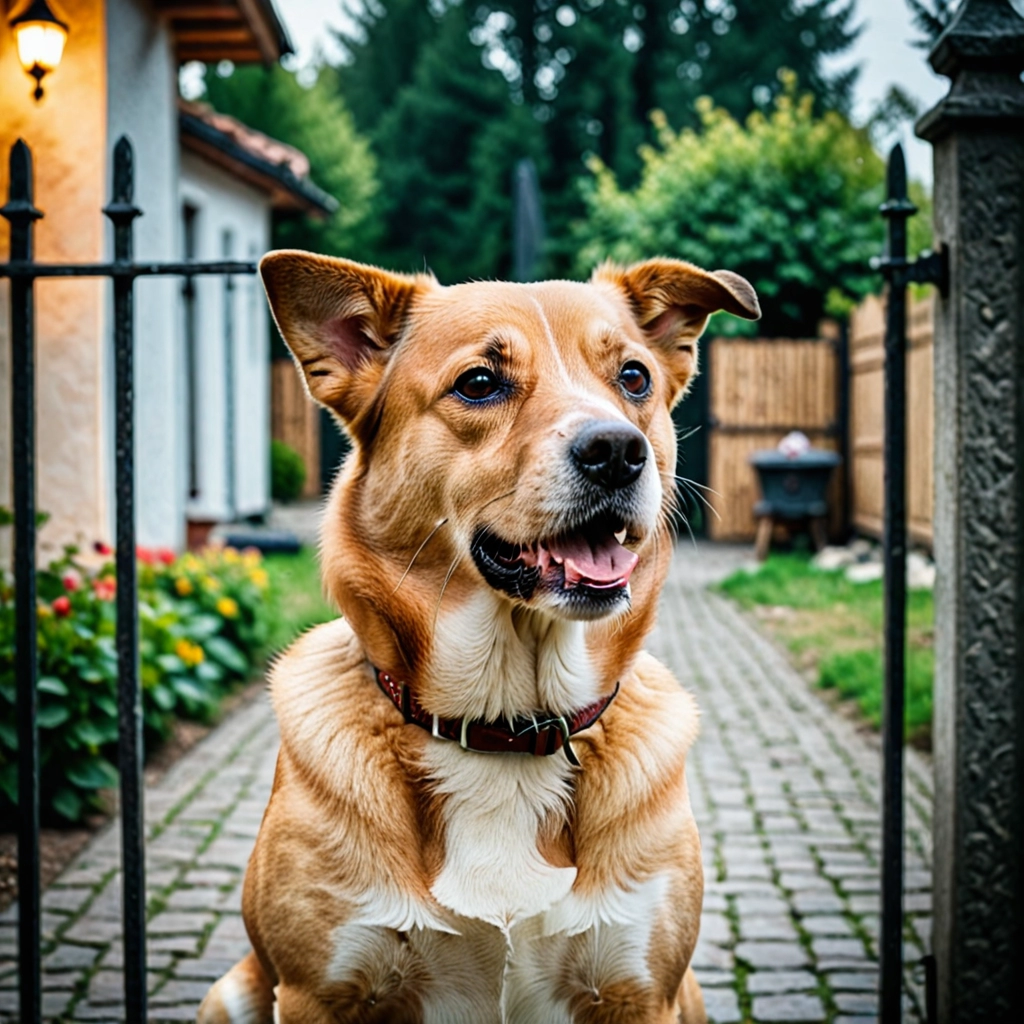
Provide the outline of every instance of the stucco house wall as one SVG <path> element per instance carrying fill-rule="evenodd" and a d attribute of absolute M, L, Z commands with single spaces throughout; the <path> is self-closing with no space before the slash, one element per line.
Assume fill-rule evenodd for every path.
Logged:
<path fill-rule="evenodd" d="M 216 520 L 262 513 L 269 505 L 269 329 L 265 298 L 256 277 L 235 277 L 230 291 L 222 277 L 195 278 L 197 381 L 200 389 L 195 406 L 198 414 L 197 476 L 198 492 L 188 506 L 189 519 Z M 270 247 L 270 206 L 268 196 L 194 154 L 187 152 L 181 154 L 181 202 L 195 208 L 196 259 L 257 259 Z"/>
<path fill-rule="evenodd" d="M 7 197 L 9 150 L 17 138 L 24 139 L 34 154 L 35 204 L 46 216 L 35 225 L 36 258 L 47 261 L 97 261 L 103 258 L 106 224 L 100 211 L 108 194 L 104 140 L 107 136 L 105 5 L 97 0 L 62 0 L 62 10 L 74 27 L 58 73 L 45 78 L 43 99 L 37 103 L 31 96 L 33 85 L 18 61 L 14 39 L 4 23 L 0 32 L 0 195 Z M 53 517 L 39 534 L 42 546 L 79 538 L 86 540 L 107 536 L 109 505 L 107 453 L 101 441 L 104 418 L 104 346 L 108 333 L 105 306 L 106 283 L 84 278 L 76 281 L 41 281 L 36 284 L 37 378 L 37 451 L 46 455 L 37 461 L 37 505 Z M 10 506 L 10 390 L 9 285 L 0 281 L 0 502 Z M 0 218 L 0 260 L 9 257 L 9 231 L 7 221 Z M 10 530 L 0 531 L 0 545 L 9 552 Z"/>
<path fill-rule="evenodd" d="M 47 216 L 36 225 L 36 257 L 42 261 L 99 262 L 113 258 L 112 227 L 101 211 L 110 199 L 113 145 L 124 134 L 135 151 L 135 204 L 144 214 L 134 223 L 135 259 L 164 261 L 184 258 L 183 203 L 197 209 L 195 259 L 256 259 L 269 248 L 271 209 L 327 211 L 333 201 L 308 181 L 308 162 L 302 154 L 224 117 L 207 124 L 205 111 L 178 106 L 178 64 L 191 56 L 216 61 L 228 52 L 244 60 L 274 60 L 290 46 L 271 5 L 237 0 L 233 11 L 201 7 L 160 11 L 152 0 L 60 0 L 70 30 L 62 63 L 45 81 L 42 102 L 32 99 L 33 83 L 20 66 L 12 33 L 0 23 L 0 197 L 6 194 L 10 146 L 23 137 L 35 156 L 35 202 Z M 269 327 L 265 300 L 255 277 L 239 276 L 228 290 L 224 278 L 197 278 L 197 486 L 193 491 L 189 458 L 189 400 L 182 278 L 140 278 L 135 285 L 136 510 L 139 544 L 184 548 L 189 519 L 218 521 L 265 512 L 269 505 Z M 53 517 L 39 533 L 43 559 L 67 543 L 111 542 L 115 532 L 113 310 L 111 282 L 106 279 L 40 280 L 35 284 L 37 373 L 37 505 Z M 0 280 L 0 503 L 10 504 L 10 357 L 8 284 Z M 226 13 L 240 20 L 231 31 L 244 41 L 225 51 L 221 31 Z M 8 223 L 0 218 L 0 260 L 9 253 Z M 10 556 L 10 530 L 0 530 L 0 559 Z M 24 0 L 0 0 L 3 16 Z"/>
<path fill-rule="evenodd" d="M 107 120 L 105 188 L 110 189 L 112 148 L 121 135 L 128 134 L 135 151 L 135 203 L 145 214 L 134 223 L 135 258 L 165 260 L 177 258 L 181 249 L 177 183 L 178 179 L 177 65 L 172 37 L 165 22 L 155 17 L 151 0 L 106 0 L 107 38 L 114 42 L 107 51 Z M 185 535 L 185 486 L 179 453 L 183 428 L 183 385 L 179 369 L 181 357 L 178 309 L 181 281 L 173 278 L 138 279 L 135 288 L 136 474 L 137 533 L 140 545 L 182 547 Z M 113 396 L 112 331 L 104 331 L 107 394 Z M 113 459 L 113 398 L 105 403 L 105 437 L 109 464 Z M 113 472 L 108 474 L 107 530 L 113 534 Z M 106 257 L 112 257 L 112 233 L 108 228 L 104 236 Z M 108 323 L 112 322 L 112 290 L 107 284 Z"/>

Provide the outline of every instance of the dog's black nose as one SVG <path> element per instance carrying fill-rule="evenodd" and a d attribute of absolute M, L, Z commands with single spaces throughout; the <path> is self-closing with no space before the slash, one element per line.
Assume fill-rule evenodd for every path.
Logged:
<path fill-rule="evenodd" d="M 632 484 L 640 475 L 646 461 L 646 440 L 643 434 L 631 424 L 607 421 L 593 421 L 581 430 L 572 445 L 571 452 L 573 460 L 580 472 L 590 481 L 608 490 L 616 490 Z"/>

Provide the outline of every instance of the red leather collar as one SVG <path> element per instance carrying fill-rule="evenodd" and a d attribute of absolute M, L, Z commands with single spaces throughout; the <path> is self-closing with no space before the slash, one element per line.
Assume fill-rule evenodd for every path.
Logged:
<path fill-rule="evenodd" d="M 510 722 L 503 718 L 491 723 L 481 720 L 441 718 L 424 711 L 406 685 L 380 669 L 374 669 L 378 685 L 402 713 L 407 723 L 418 725 L 436 737 L 458 742 L 465 749 L 480 752 L 515 752 L 547 757 L 563 748 L 567 758 L 574 765 L 580 765 L 569 742 L 571 736 L 588 728 L 598 720 L 618 693 L 619 683 L 611 694 L 598 700 L 569 716 L 555 716 L 547 712 L 539 712 L 533 716 L 518 718 Z"/>

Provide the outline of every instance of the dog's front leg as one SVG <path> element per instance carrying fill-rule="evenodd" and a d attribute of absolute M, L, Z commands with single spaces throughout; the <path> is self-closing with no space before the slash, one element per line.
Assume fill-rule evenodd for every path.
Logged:
<path fill-rule="evenodd" d="M 701 988 L 691 968 L 687 968 L 678 994 L 679 1020 L 680 1024 L 707 1024 L 707 1016 Z"/>

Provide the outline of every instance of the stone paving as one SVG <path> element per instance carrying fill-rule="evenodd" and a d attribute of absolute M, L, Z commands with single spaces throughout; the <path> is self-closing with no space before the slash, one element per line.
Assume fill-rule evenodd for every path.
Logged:
<path fill-rule="evenodd" d="M 875 745 L 827 707 L 747 618 L 706 586 L 740 564 L 750 549 L 680 546 L 663 602 L 660 625 L 649 645 L 697 696 L 702 710 L 702 733 L 690 761 L 691 794 L 702 836 L 707 884 L 701 937 L 694 960 L 712 1022 L 821 1022 L 865 1024 L 876 1019 L 880 759 Z M 249 949 L 239 907 L 241 879 L 272 782 L 277 729 L 265 699 L 242 708 L 183 759 L 147 794 L 150 1021 L 190 1021 L 209 984 Z M 118 830 L 112 826 L 92 843 L 44 895 L 44 1009 L 48 1020 L 122 1021 Z M 907 986 L 905 1020 L 923 1019 L 922 971 L 916 963 L 927 949 L 930 932 L 930 771 L 912 751 L 907 757 L 906 930 Z M 0 1022 L 17 1020 L 15 906 L 0 916 Z"/>

